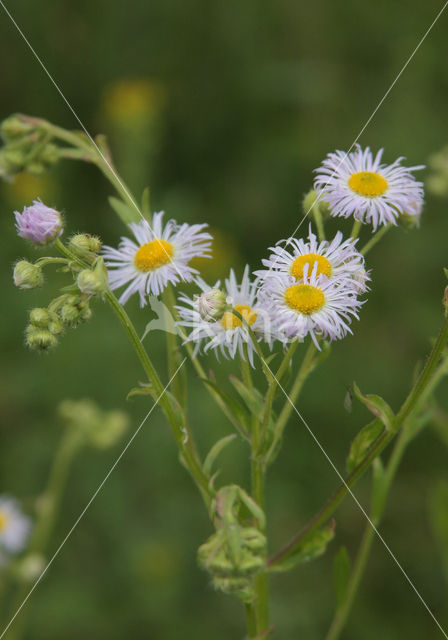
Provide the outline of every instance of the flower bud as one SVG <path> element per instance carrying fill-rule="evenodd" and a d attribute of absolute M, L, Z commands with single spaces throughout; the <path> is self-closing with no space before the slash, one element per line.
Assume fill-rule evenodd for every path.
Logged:
<path fill-rule="evenodd" d="M 78 255 L 83 255 L 86 253 L 98 253 L 101 248 L 101 241 L 98 237 L 87 234 L 75 234 L 70 240 L 69 245 L 69 249 Z"/>
<path fill-rule="evenodd" d="M 5 119 L 1 124 L 0 130 L 2 138 L 6 142 L 11 142 L 16 140 L 31 133 L 35 128 L 35 126 L 29 123 L 24 121 L 16 115 L 12 115 Z"/>
<path fill-rule="evenodd" d="M 47 328 L 49 323 L 51 319 L 51 316 L 48 310 L 44 308 L 34 308 L 30 313 L 29 319 L 31 324 L 41 328 Z"/>
<path fill-rule="evenodd" d="M 74 326 L 78 325 L 80 312 L 76 305 L 68 304 L 64 304 L 60 310 L 60 316 L 63 323 L 69 326 Z"/>
<path fill-rule="evenodd" d="M 13 275 L 14 284 L 21 289 L 33 289 L 42 286 L 44 281 L 43 273 L 41 267 L 25 260 L 21 260 L 15 264 Z"/>
<path fill-rule="evenodd" d="M 312 188 L 305 196 L 302 203 L 303 209 L 305 215 L 311 215 L 313 208 L 317 206 L 322 217 L 324 218 L 328 217 L 329 213 L 329 208 L 328 203 L 320 199 L 316 191 Z"/>
<path fill-rule="evenodd" d="M 57 211 L 46 206 L 39 200 L 34 200 L 30 207 L 25 207 L 22 213 L 14 212 L 16 219 L 16 226 L 18 235 L 38 245 L 45 245 L 52 242 L 61 235 L 63 231 L 61 214 Z"/>
<path fill-rule="evenodd" d="M 401 214 L 398 219 L 399 224 L 406 229 L 411 229 L 419 227 L 423 205 L 422 202 L 411 203 L 411 204 L 408 210 Z"/>
<path fill-rule="evenodd" d="M 26 344 L 31 349 L 39 351 L 47 351 L 57 346 L 58 342 L 57 338 L 52 333 L 46 329 L 43 329 L 31 324 L 26 328 Z"/>
<path fill-rule="evenodd" d="M 64 330 L 64 325 L 63 323 L 56 313 L 51 313 L 51 318 L 47 326 L 48 331 L 49 331 L 54 335 L 60 335 Z"/>
<path fill-rule="evenodd" d="M 226 294 L 222 291 L 218 289 L 212 289 L 207 291 L 196 297 L 195 301 L 200 315 L 202 319 L 208 322 L 214 322 L 220 320 L 228 307 L 226 300 Z"/>
<path fill-rule="evenodd" d="M 104 293 L 107 287 L 107 272 L 105 269 L 104 264 L 102 259 L 98 259 L 98 262 L 93 270 L 87 269 L 82 270 L 78 275 L 77 280 L 77 285 L 82 293 L 92 296 Z"/>

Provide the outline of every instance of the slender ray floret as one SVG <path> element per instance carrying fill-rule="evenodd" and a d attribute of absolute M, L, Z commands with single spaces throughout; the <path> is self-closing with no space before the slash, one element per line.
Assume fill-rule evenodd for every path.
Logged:
<path fill-rule="evenodd" d="M 424 169 L 423 165 L 408 167 L 401 166 L 402 157 L 390 165 L 381 164 L 383 148 L 374 156 L 368 147 L 364 150 L 357 144 L 355 151 L 348 154 L 339 150 L 328 155 L 316 172 L 314 186 L 320 199 L 328 203 L 331 216 L 353 217 L 355 220 L 372 225 L 374 232 L 379 225 L 396 224 L 400 215 L 415 215 L 421 210 L 424 194 L 422 182 L 418 182 L 412 174 L 413 171 Z"/>
<path fill-rule="evenodd" d="M 128 284 L 120 299 L 121 304 L 125 304 L 133 293 L 139 293 L 141 307 L 145 306 L 149 294 L 158 295 L 163 291 L 169 282 L 176 285 L 181 281 L 191 281 L 199 272 L 188 264 L 195 257 L 210 257 L 211 235 L 203 230 L 209 225 L 205 224 L 190 225 L 186 224 L 178 225 L 175 220 L 169 220 L 165 225 L 161 224 L 164 212 L 154 213 L 152 227 L 145 221 L 129 224 L 136 241 L 122 237 L 118 250 L 105 245 L 103 252 L 109 276 L 109 285 L 112 290 Z"/>

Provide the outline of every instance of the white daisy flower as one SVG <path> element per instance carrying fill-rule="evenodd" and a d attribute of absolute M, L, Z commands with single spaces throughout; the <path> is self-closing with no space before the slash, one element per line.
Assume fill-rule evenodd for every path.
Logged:
<path fill-rule="evenodd" d="M 109 279 L 109 286 L 113 290 L 129 283 L 119 300 L 124 305 L 133 293 L 139 293 L 142 308 L 147 302 L 146 296 L 150 294 L 159 295 L 169 282 L 176 284 L 181 281 L 191 281 L 198 271 L 187 264 L 195 257 L 209 257 L 212 236 L 203 230 L 208 224 L 178 225 L 175 220 L 170 220 L 162 226 L 164 212 L 154 213 L 152 229 L 147 221 L 129 224 L 137 242 L 123 236 L 118 249 L 105 246 L 102 252 L 106 260 Z"/>
<path fill-rule="evenodd" d="M 259 290 L 259 299 L 269 304 L 271 313 L 276 320 L 276 327 L 283 336 L 284 342 L 293 338 L 303 339 L 309 334 L 319 349 L 318 337 L 332 341 L 343 338 L 347 333 L 352 333 L 349 325 L 353 317 L 359 320 L 357 311 L 363 303 L 357 300 L 356 291 L 350 286 L 346 286 L 346 281 L 342 280 L 338 282 L 317 274 L 318 266 L 316 261 L 311 274 L 306 264 L 302 279 L 299 283 L 294 276 L 278 272 L 273 272 L 264 279 Z"/>
<path fill-rule="evenodd" d="M 340 282 L 344 278 L 348 287 L 352 286 L 359 293 L 367 290 L 367 282 L 369 278 L 364 266 L 364 257 L 356 249 L 356 240 L 352 239 L 344 240 L 342 234 L 339 230 L 331 242 L 325 240 L 320 243 L 309 227 L 308 241 L 292 237 L 278 242 L 275 247 L 269 247 L 272 252 L 268 259 L 263 259 L 262 264 L 269 269 L 254 271 L 255 275 L 263 279 L 274 272 L 278 272 L 285 275 L 292 276 L 299 282 L 303 280 L 305 269 L 308 265 L 308 272 L 311 273 L 316 265 L 316 276 L 325 275 L 329 280 Z M 291 246 L 291 250 L 286 249 Z"/>
<path fill-rule="evenodd" d="M 18 553 L 24 548 L 31 528 L 31 520 L 26 516 L 23 513 L 15 500 L 5 495 L 0 495 L 0 549 L 8 553 Z"/>
<path fill-rule="evenodd" d="M 208 321 L 201 316 L 199 305 L 202 296 L 192 299 L 182 293 L 178 300 L 184 304 L 176 306 L 180 318 L 179 325 L 193 329 L 186 341 L 195 343 L 195 354 L 203 347 L 204 352 L 214 350 L 216 354 L 220 353 L 226 358 L 234 358 L 237 352 L 242 358 L 246 358 L 246 353 L 253 367 L 253 356 L 255 349 L 247 328 L 240 319 L 230 311 L 225 311 L 219 320 L 212 322 Z M 225 280 L 225 291 L 227 303 L 237 311 L 249 325 L 259 339 L 264 339 L 270 343 L 271 339 L 270 327 L 271 323 L 268 311 L 257 299 L 257 281 L 250 282 L 249 271 L 250 266 L 246 265 L 240 285 L 232 268 L 229 278 Z M 220 285 L 219 281 L 212 287 L 208 286 L 202 279 L 196 278 L 196 282 L 202 291 L 206 292 L 218 289 Z"/>
<path fill-rule="evenodd" d="M 397 224 L 398 215 L 420 210 L 423 203 L 423 183 L 415 180 L 412 171 L 423 169 L 423 165 L 408 168 L 400 165 L 403 158 L 399 158 L 391 165 L 381 164 L 382 148 L 374 157 L 369 148 L 363 150 L 356 144 L 356 150 L 348 154 L 339 150 L 334 153 L 330 153 L 319 168 L 315 170 L 317 174 L 314 183 L 319 198 L 328 203 L 332 216 L 352 217 L 359 222 L 371 223 L 375 232 L 378 225 Z"/>

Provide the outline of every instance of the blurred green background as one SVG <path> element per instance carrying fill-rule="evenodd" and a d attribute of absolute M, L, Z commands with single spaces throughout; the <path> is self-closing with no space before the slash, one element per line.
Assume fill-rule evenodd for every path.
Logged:
<path fill-rule="evenodd" d="M 136 2 L 17 0 L 8 7 L 89 131 L 108 134 L 119 171 L 138 196 L 149 183 L 153 207 L 180 221 L 209 222 L 216 237 L 214 261 L 203 265 L 205 278 L 223 277 L 232 265 L 240 272 L 247 261 L 255 268 L 269 245 L 293 232 L 301 217 L 300 199 L 312 183 L 312 171 L 329 151 L 348 148 L 442 6 L 438 1 L 357 3 L 353 0 L 202 2 L 198 0 Z M 244 613 L 238 602 L 211 589 L 206 574 L 196 567 L 195 550 L 212 533 L 200 499 L 179 461 L 170 433 L 158 409 L 146 424 L 28 603 L 28 639 L 91 638 L 217 639 L 244 637 Z M 99 234 L 105 243 L 116 245 L 124 229 L 106 202 L 113 190 L 92 166 L 66 162 L 39 179 L 20 175 L 13 183 L 1 185 L 2 317 L 0 387 L 1 449 L 1 491 L 16 495 L 29 507 L 42 489 L 61 431 L 55 408 L 62 398 L 94 397 L 102 407 L 128 410 L 134 431 L 150 406 L 144 399 L 124 400 L 143 373 L 113 315 L 98 302 L 92 322 L 66 334 L 56 352 L 42 358 L 24 349 L 23 334 L 29 308 L 47 305 L 63 280 L 50 276 L 44 290 L 23 293 L 12 285 L 11 268 L 17 258 L 38 255 L 15 235 L 12 213 L 38 197 L 65 212 L 67 232 L 83 231 Z M 334 346 L 332 356 L 307 385 L 299 408 L 339 469 L 343 468 L 350 441 L 369 417 L 356 404 L 350 415 L 342 407 L 347 386 L 355 379 L 364 391 L 383 395 L 396 410 L 407 392 L 416 362 L 424 358 L 442 320 L 443 267 L 448 265 L 448 202 L 428 196 L 420 231 L 393 230 L 369 257 L 373 287 L 353 335 Z M 448 451 L 429 428 L 411 446 L 398 476 L 381 530 L 391 548 L 443 625 L 448 625 L 448 584 L 429 516 L 429 501 L 440 482 L 448 481 Z M 443 15 L 362 136 L 361 144 L 385 148 L 385 161 L 404 155 L 410 165 L 426 163 L 430 155 L 448 142 L 447 15 Z M 332 558 L 343 542 L 354 555 L 365 519 L 349 497 L 338 511 L 336 538 L 323 558 L 272 580 L 272 615 L 276 638 L 323 639 L 333 611 Z M 278 549 L 320 506 L 338 484 L 335 473 L 299 420 L 291 419 L 283 452 L 270 473 L 267 503 L 272 550 Z M 376 542 L 355 608 L 343 636 L 347 640 L 439 638 L 440 632 L 382 545 Z M 0 116 L 21 112 L 43 117 L 69 129 L 79 125 L 4 12 L 0 8 L 0 49 L 2 57 Z M 85 450 L 73 467 L 51 548 L 56 549 L 121 451 L 122 445 L 104 452 Z M 202 452 L 230 429 L 190 370 L 189 415 Z M 243 443 L 234 443 L 223 456 L 222 482 L 237 480 L 248 486 L 247 452 Z M 147 340 L 152 355 L 164 368 L 164 335 L 155 333 Z M 150 311 L 139 312 L 135 299 L 128 308 L 140 330 L 152 316 Z M 206 360 L 223 382 L 232 366 Z M 369 484 L 366 478 L 355 489 L 360 501 L 367 505 Z M 437 394 L 446 406 L 446 383 Z M 340 221 L 331 228 L 350 229 Z"/>

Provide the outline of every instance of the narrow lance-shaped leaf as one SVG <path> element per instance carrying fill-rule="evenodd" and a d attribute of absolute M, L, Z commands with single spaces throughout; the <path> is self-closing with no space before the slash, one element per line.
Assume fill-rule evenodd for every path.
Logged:
<path fill-rule="evenodd" d="M 235 399 L 224 391 L 214 382 L 206 378 L 201 378 L 202 381 L 219 395 L 223 401 L 225 406 L 224 410 L 227 416 L 235 427 L 245 438 L 249 438 L 250 426 L 250 416 L 244 407 Z"/>
<path fill-rule="evenodd" d="M 334 530 L 335 524 L 333 519 L 328 525 L 316 531 L 312 537 L 308 540 L 293 554 L 281 561 L 270 566 L 270 571 L 287 571 L 300 564 L 308 562 L 321 556 L 326 550 L 328 543 L 334 538 Z"/>
<path fill-rule="evenodd" d="M 384 430 L 384 427 L 381 420 L 377 419 L 365 426 L 361 430 L 354 439 L 351 445 L 347 461 L 347 469 L 350 474 L 364 458 L 370 448 Z"/>
<path fill-rule="evenodd" d="M 351 568 L 350 567 L 350 559 L 347 550 L 345 546 L 341 546 L 334 559 L 333 566 L 333 575 L 337 606 L 338 608 L 343 601 L 345 596 L 350 577 Z"/>
<path fill-rule="evenodd" d="M 203 466 L 204 473 L 208 475 L 210 474 L 214 463 L 216 459 L 223 449 L 235 439 L 236 434 L 231 434 L 217 441 L 210 450 L 205 459 Z"/>
<path fill-rule="evenodd" d="M 353 383 L 353 391 L 356 396 L 364 405 L 372 413 L 382 421 L 388 431 L 393 430 L 394 417 L 394 413 L 386 401 L 378 395 L 370 394 L 364 395 L 360 390 L 356 383 Z"/>
<path fill-rule="evenodd" d="M 132 222 L 137 222 L 141 221 L 141 217 L 138 212 L 136 207 L 132 203 L 126 204 L 121 200 L 111 195 L 108 200 L 110 205 L 115 212 L 126 225 Z"/>

